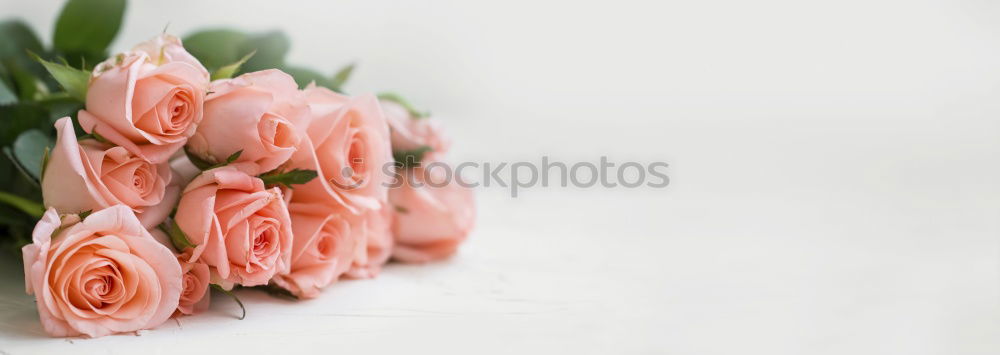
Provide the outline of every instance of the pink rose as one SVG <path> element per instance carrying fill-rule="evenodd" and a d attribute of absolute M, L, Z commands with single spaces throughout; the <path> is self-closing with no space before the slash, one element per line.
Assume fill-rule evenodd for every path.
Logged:
<path fill-rule="evenodd" d="M 194 249 L 188 249 L 186 253 L 176 254 L 182 273 L 182 288 L 180 294 L 178 306 L 176 314 L 183 314 L 188 315 L 201 312 L 208 309 L 210 298 L 208 295 L 208 288 L 211 281 L 211 276 L 209 267 L 200 260 L 192 263 L 187 261 L 191 258 L 191 253 Z M 158 228 L 149 229 L 150 234 L 161 244 L 171 250 L 175 250 L 170 238 L 162 229 Z"/>
<path fill-rule="evenodd" d="M 419 167 L 405 170 L 403 176 L 405 182 L 398 188 L 390 190 L 389 201 L 396 211 L 393 227 L 396 245 L 393 250 L 393 258 L 406 262 L 423 262 L 445 258 L 454 253 L 473 227 L 476 215 L 473 189 L 460 185 L 458 180 L 444 181 L 443 176 L 432 174 L 441 170 L 435 169 L 427 170 Z"/>
<path fill-rule="evenodd" d="M 291 168 L 317 170 L 319 176 L 308 183 L 296 186 L 292 202 L 318 203 L 330 206 L 343 206 L 354 214 L 366 209 L 377 209 L 387 198 L 387 184 L 393 176 L 382 172 L 383 168 L 392 162 L 387 125 L 376 98 L 370 94 L 349 98 L 324 88 L 312 86 L 305 90 L 312 112 L 312 118 L 307 129 L 308 137 L 303 142 L 303 146 L 292 157 L 289 164 Z"/>
<path fill-rule="evenodd" d="M 391 228 L 392 218 L 392 211 L 390 206 L 383 206 L 377 210 L 367 210 L 361 217 L 353 217 L 361 221 L 357 224 L 360 228 L 360 232 L 363 237 L 359 239 L 363 248 L 358 248 L 351 267 L 344 276 L 355 279 L 372 278 L 376 277 L 379 273 L 383 264 L 387 262 L 391 254 L 393 245 L 393 237 Z"/>
<path fill-rule="evenodd" d="M 357 233 L 357 228 L 345 214 L 324 205 L 292 203 L 289 207 L 292 223 L 293 232 L 295 236 L 292 250 L 291 268 L 289 272 L 275 277 L 273 281 L 279 286 L 302 298 L 313 298 L 319 294 L 320 289 L 336 281 L 338 277 L 349 269 L 362 235 Z"/>
<path fill-rule="evenodd" d="M 183 287 L 181 292 L 177 311 L 188 315 L 203 311 L 208 308 L 208 302 L 210 298 L 207 294 L 210 281 L 210 276 L 209 267 L 205 264 L 200 262 L 190 263 L 186 262 L 189 256 L 181 254 L 178 258 L 181 265 L 183 274 L 182 285 Z"/>
<path fill-rule="evenodd" d="M 425 117 L 415 117 L 403 106 L 396 102 L 388 100 L 380 100 L 381 106 L 391 130 L 391 141 L 392 149 L 396 151 L 414 150 L 426 147 L 431 150 L 423 156 L 427 161 L 436 160 L 444 155 L 450 147 L 450 142 L 444 134 L 440 124 L 431 118 Z"/>
<path fill-rule="evenodd" d="M 205 117 L 194 136 L 190 140 L 187 147 L 189 152 L 209 162 L 216 163 L 224 161 L 235 152 L 243 150 L 237 162 L 252 163 L 250 174 L 255 175 L 277 168 L 291 157 L 299 145 L 310 109 L 293 78 L 280 70 L 272 69 L 242 75 L 234 79 L 220 80 L 212 83 L 211 92 L 205 103 Z"/>
<path fill-rule="evenodd" d="M 178 205 L 175 221 L 194 246 L 189 262 L 202 261 L 209 266 L 216 275 L 228 282 L 248 286 L 264 285 L 277 273 L 287 272 L 290 265 L 292 242 L 292 231 L 287 208 L 279 188 L 266 189 L 263 182 L 258 178 L 250 176 L 231 165 L 203 172 L 186 187 Z"/>
<path fill-rule="evenodd" d="M 86 99 L 86 109 L 79 112 L 79 121 L 86 133 L 95 133 L 147 160 L 156 163 L 164 162 L 186 142 L 202 119 L 202 107 L 209 80 L 207 70 L 182 51 L 179 41 L 164 40 L 163 51 L 152 54 L 143 51 L 157 48 L 157 44 L 142 44 L 134 51 L 115 56 L 100 64 L 94 69 Z"/>
<path fill-rule="evenodd" d="M 172 62 L 182 62 L 198 69 L 206 79 L 211 76 L 205 67 L 193 56 L 185 50 L 179 38 L 175 36 L 165 33 L 137 45 L 132 50 L 136 52 L 143 52 L 149 56 L 154 62 L 160 64 Z"/>
<path fill-rule="evenodd" d="M 32 237 L 34 242 L 22 248 L 25 268 L 25 280 L 28 293 L 35 295 L 40 318 L 46 332 L 53 336 L 69 336 L 84 335 L 95 337 L 156 327 L 168 319 L 177 307 L 181 288 L 181 268 L 171 251 L 153 239 L 127 206 L 119 205 L 94 212 L 81 222 L 77 215 L 68 215 L 62 222 L 54 209 L 49 209 L 35 227 Z"/>
<path fill-rule="evenodd" d="M 167 217 L 177 200 L 180 188 L 170 183 L 172 177 L 170 168 L 166 163 L 152 164 L 122 147 L 105 145 L 94 140 L 86 140 L 78 142 L 70 118 L 66 117 L 56 121 L 57 140 L 45 170 L 41 184 L 45 205 L 56 209 L 60 213 L 78 213 L 90 210 L 98 210 L 115 205 L 122 204 L 132 208 L 144 226 L 150 228 L 159 224 Z"/>

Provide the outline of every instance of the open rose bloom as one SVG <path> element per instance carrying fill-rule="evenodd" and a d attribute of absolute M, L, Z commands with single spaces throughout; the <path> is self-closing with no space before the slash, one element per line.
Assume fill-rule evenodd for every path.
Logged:
<path fill-rule="evenodd" d="M 420 164 L 443 159 L 450 145 L 438 122 L 418 114 L 401 101 L 382 101 L 374 94 L 347 95 L 313 83 L 301 89 L 291 75 L 275 68 L 232 76 L 232 71 L 210 73 L 174 36 L 163 34 L 97 64 L 86 81 L 75 79 L 87 96 L 76 116 L 56 120 L 53 146 L 48 144 L 35 175 L 46 211 L 35 226 L 31 244 L 22 247 L 27 292 L 35 296 L 43 328 L 52 336 L 99 336 L 155 328 L 170 317 L 207 311 L 212 288 L 279 288 L 298 298 L 314 298 L 342 279 L 370 279 L 378 276 L 388 261 L 421 262 L 443 259 L 455 253 L 474 225 L 475 209 L 472 191 L 453 181 L 431 188 Z M 399 165 L 394 154 L 421 151 L 423 162 Z M 409 180 L 398 188 L 389 188 L 396 176 Z"/>
<path fill-rule="evenodd" d="M 57 140 L 42 180 L 42 190 L 45 204 L 63 214 L 97 210 L 115 205 L 122 204 L 132 208 L 144 226 L 151 228 L 161 223 L 176 203 L 180 186 L 170 184 L 172 176 L 170 168 L 166 163 L 156 164 L 149 162 L 120 146 L 113 146 L 91 139 L 78 141 L 71 120 L 66 116 L 56 122 Z"/>
<path fill-rule="evenodd" d="M 277 273 L 286 272 L 290 265 L 292 233 L 288 210 L 279 187 L 265 188 L 264 183 L 258 178 L 248 175 L 236 168 L 227 166 L 206 171 L 194 179 L 186 188 L 180 200 L 175 218 L 176 223 L 195 247 L 190 252 L 189 262 L 201 261 L 208 265 L 214 273 L 229 284 L 248 286 L 265 285 Z"/>
<path fill-rule="evenodd" d="M 383 114 L 374 95 L 364 95 L 351 98 L 321 87 L 309 87 L 305 91 L 312 115 L 304 145 L 291 157 L 289 167 L 315 170 L 319 174 L 317 178 L 296 188 L 293 202 L 315 203 L 344 207 L 356 215 L 370 209 L 378 209 L 387 198 L 387 183 L 392 178 L 381 170 L 392 161 L 388 128 Z"/>
<path fill-rule="evenodd" d="M 204 67 L 187 55 L 176 38 L 169 39 L 157 38 L 148 43 L 142 44 L 136 50 L 115 56 L 97 66 L 91 79 L 86 102 L 86 108 L 78 113 L 80 126 L 88 133 L 95 133 L 141 157 L 153 163 L 166 162 L 172 154 L 181 148 L 195 131 L 202 118 L 204 98 L 208 88 L 208 74 Z"/>
<path fill-rule="evenodd" d="M 317 297 L 320 289 L 332 283 L 351 267 L 355 253 L 362 241 L 359 237 L 360 228 L 348 214 L 320 205 L 294 203 L 289 206 L 295 239 L 292 247 L 290 271 L 280 275 L 273 280 L 279 286 L 286 289 L 296 296 L 306 298 Z"/>
<path fill-rule="evenodd" d="M 310 109 L 292 77 L 278 70 L 267 70 L 259 72 L 248 73 L 233 79 L 220 80 L 212 83 L 211 93 L 205 103 L 204 119 L 187 146 L 188 151 L 205 160 L 215 163 L 221 162 L 237 151 L 243 151 L 236 162 L 244 162 L 243 166 L 248 167 L 251 174 L 263 173 L 276 168 L 287 161 L 297 149 L 302 138 Z"/>
<path fill-rule="evenodd" d="M 27 292 L 35 295 L 41 320 L 46 331 L 55 336 L 86 335 L 92 337 L 151 328 L 163 323 L 177 308 L 182 286 L 181 267 L 169 249 L 155 240 L 138 221 L 129 207 L 118 205 L 94 212 L 81 221 L 76 215 L 65 216 L 62 220 L 54 209 L 49 209 L 36 226 L 32 236 L 34 242 L 23 248 Z"/>

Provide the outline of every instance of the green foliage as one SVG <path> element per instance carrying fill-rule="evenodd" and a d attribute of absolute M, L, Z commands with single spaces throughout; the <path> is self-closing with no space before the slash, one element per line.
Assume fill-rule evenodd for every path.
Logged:
<path fill-rule="evenodd" d="M 318 86 L 326 87 L 335 90 L 331 81 L 318 71 L 306 68 L 294 66 L 285 66 L 280 69 L 293 77 L 300 88 L 304 88 L 311 83 L 315 83 Z"/>
<path fill-rule="evenodd" d="M 7 84 L 0 80 L 0 106 L 12 104 L 18 102 L 18 96 L 14 93 L 12 89 L 7 86 Z"/>
<path fill-rule="evenodd" d="M 242 45 L 242 52 L 247 53 L 255 51 L 256 55 L 244 64 L 243 72 L 251 72 L 275 68 L 281 68 L 284 64 L 284 59 L 290 47 L 290 40 L 282 31 L 272 31 L 261 34 L 253 35 L 247 38 Z"/>
<path fill-rule="evenodd" d="M 189 35 L 183 39 L 184 47 L 213 73 L 213 79 L 236 76 L 245 73 L 275 68 L 282 70 L 292 76 L 301 89 L 314 81 L 317 85 L 342 93 L 341 87 L 349 77 L 354 68 L 353 64 L 346 66 L 331 78 L 318 71 L 285 63 L 285 58 L 290 46 L 288 37 L 279 31 L 251 34 L 229 29 L 213 29 L 200 31 Z M 251 53 L 255 54 L 243 63 L 241 59 Z M 235 63 L 241 63 L 235 70 L 229 71 Z"/>
<path fill-rule="evenodd" d="M 1 191 L 0 192 L 0 202 L 13 207 L 35 218 L 39 218 L 44 214 L 45 210 L 42 204 L 36 202 L 16 195 Z"/>
<path fill-rule="evenodd" d="M 244 56 L 236 62 L 219 68 L 211 74 L 211 80 L 226 79 L 232 78 L 240 69 L 242 65 L 255 55 L 256 52 L 251 52 Z"/>
<path fill-rule="evenodd" d="M 220 167 L 225 166 L 237 160 L 242 153 L 244 150 L 240 150 L 232 154 L 223 162 L 219 163 L 215 163 L 211 161 L 205 159 L 191 152 L 185 147 L 184 150 L 186 155 L 193 165 L 194 165 L 201 170 L 209 170 Z"/>
<path fill-rule="evenodd" d="M 345 66 L 338 71 L 334 76 L 332 80 L 332 84 L 335 89 L 340 93 L 343 86 L 349 79 L 355 68 L 355 64 L 352 63 Z"/>
<path fill-rule="evenodd" d="M 224 289 L 223 287 L 217 284 L 210 284 L 212 289 L 225 294 L 233 299 L 240 307 L 242 311 L 242 315 L 237 319 L 241 320 L 245 319 L 246 314 L 246 310 L 244 305 L 238 297 L 233 293 L 229 290 Z"/>
<path fill-rule="evenodd" d="M 186 50 L 194 56 L 209 70 L 215 70 L 229 64 L 237 61 L 250 52 L 243 52 L 243 42 L 247 40 L 247 35 L 239 31 L 227 29 L 214 29 L 201 31 L 190 35 L 183 39 L 183 44 Z"/>
<path fill-rule="evenodd" d="M 42 166 L 46 153 L 55 145 L 50 137 L 36 129 L 31 129 L 20 134 L 14 142 L 12 148 L 13 154 L 17 161 L 30 175 L 35 181 L 41 181 Z"/>
<path fill-rule="evenodd" d="M 416 110 L 409 102 L 403 99 L 399 94 L 388 92 L 378 94 L 378 98 L 381 100 L 393 102 L 403 106 L 414 119 L 426 118 L 430 116 L 430 112 Z"/>
<path fill-rule="evenodd" d="M 52 127 L 51 122 L 47 119 L 49 114 L 47 109 L 39 104 L 22 102 L 12 105 L 0 106 L 0 146 L 9 146 L 23 132 L 30 129 L 39 129 L 45 132 L 52 132 Z"/>
<path fill-rule="evenodd" d="M 4 38 L 0 43 L 0 60 L 4 60 L 22 57 L 26 54 L 26 51 L 38 52 L 42 52 L 43 48 L 41 42 L 32 30 L 22 20 L 7 20 L 0 23 L 0 38 Z M 21 64 L 25 64 L 29 61 L 24 60 Z"/>
<path fill-rule="evenodd" d="M 40 41 L 33 31 L 23 21 L 17 20 L 7 20 L 0 23 L 0 57 L 0 64 L 5 66 L 10 70 L 16 68 L 19 70 L 25 70 L 39 77 L 45 71 L 27 55 L 28 52 L 43 53 L 44 49 Z"/>
<path fill-rule="evenodd" d="M 411 150 L 395 150 L 392 154 L 397 166 L 404 168 L 409 168 L 418 166 L 423 159 L 425 154 L 433 150 L 430 146 L 425 145 Z"/>
<path fill-rule="evenodd" d="M 66 91 L 69 96 L 81 102 L 85 102 L 91 73 L 90 72 L 74 68 L 67 63 L 60 64 L 47 61 L 35 55 L 34 58 L 45 67 L 45 68 L 52 76 Z"/>
<path fill-rule="evenodd" d="M 176 251 L 181 252 L 189 248 L 193 248 L 197 246 L 190 242 L 187 236 L 180 228 L 175 221 L 171 219 L 169 222 L 164 222 L 158 227 L 168 235 L 173 246 Z"/>
<path fill-rule="evenodd" d="M 126 4 L 126 0 L 68 0 L 57 19 L 53 39 L 54 48 L 72 63 L 76 67 L 82 67 L 84 62 L 94 65 L 106 57 L 106 50 L 117 34 L 123 19 Z"/>
<path fill-rule="evenodd" d="M 317 170 L 294 169 L 286 172 L 277 171 L 277 170 L 265 173 L 259 176 L 266 185 L 272 185 L 279 184 L 292 189 L 292 184 L 305 184 L 317 177 L 318 175 Z"/>

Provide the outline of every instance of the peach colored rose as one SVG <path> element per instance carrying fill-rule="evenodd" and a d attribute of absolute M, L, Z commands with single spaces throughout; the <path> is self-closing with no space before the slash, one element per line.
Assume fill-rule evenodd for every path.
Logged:
<path fill-rule="evenodd" d="M 127 206 L 117 205 L 93 213 L 81 222 L 77 215 L 68 215 L 62 222 L 56 210 L 49 208 L 36 226 L 32 236 L 34 242 L 23 248 L 26 287 L 29 294 L 34 294 L 43 328 L 52 336 L 69 336 L 84 335 L 95 337 L 156 327 L 165 321 L 177 308 L 182 286 L 181 268 L 171 251 L 153 239 Z"/>
<path fill-rule="evenodd" d="M 289 205 L 293 231 L 295 236 L 292 249 L 291 268 L 288 273 L 278 275 L 272 280 L 275 284 L 302 298 L 313 298 L 319 294 L 320 289 L 334 282 L 351 267 L 352 260 L 363 236 L 357 233 L 357 227 L 353 224 L 346 211 L 340 211 L 321 204 L 309 204 L 293 203 Z"/>
<path fill-rule="evenodd" d="M 264 285 L 277 273 L 288 272 L 292 247 L 292 230 L 286 205 L 279 188 L 266 189 L 263 182 L 258 178 L 250 176 L 231 165 L 203 172 L 186 187 L 178 204 L 175 221 L 194 246 L 189 262 L 204 261 L 218 277 L 228 282 L 248 286 Z"/>
<path fill-rule="evenodd" d="M 162 222 L 170 212 L 178 199 L 180 187 L 171 183 L 171 169 L 166 163 L 151 164 L 120 146 L 110 146 L 90 139 L 78 142 L 70 118 L 65 117 L 56 121 L 57 140 L 47 165 L 41 182 L 43 198 L 46 206 L 55 208 L 60 213 L 78 213 L 90 210 L 98 210 L 118 204 L 123 204 L 132 208 L 144 226 L 150 228 Z"/>
<path fill-rule="evenodd" d="M 445 258 L 454 253 L 473 227 L 476 213 L 473 189 L 461 185 L 458 180 L 445 181 L 439 173 L 443 170 L 418 168 L 405 169 L 403 175 L 404 183 L 398 188 L 391 189 L 389 197 L 390 203 L 396 211 L 393 223 L 393 233 L 396 240 L 392 255 L 394 259 L 406 262 L 423 262 Z"/>
<path fill-rule="evenodd" d="M 188 152 L 212 163 L 221 162 L 237 151 L 243 150 L 237 162 L 246 162 L 254 164 L 248 173 L 255 175 L 277 168 L 288 160 L 299 146 L 309 112 L 309 107 L 292 77 L 280 70 L 272 69 L 240 75 L 236 78 L 212 82 L 211 93 L 205 103 L 205 117 L 194 136 L 190 139 L 187 147 Z"/>
<path fill-rule="evenodd" d="M 382 169 L 392 162 L 387 125 L 377 100 L 372 94 L 349 98 L 324 88 L 312 86 L 304 91 L 310 104 L 312 118 L 307 129 L 308 137 L 303 142 L 303 146 L 291 157 L 289 167 L 316 170 L 319 176 L 308 183 L 296 186 L 292 202 L 318 203 L 330 206 L 343 206 L 356 215 L 366 209 L 377 209 L 387 198 L 387 183 L 393 177 Z"/>
<path fill-rule="evenodd" d="M 424 159 L 430 161 L 443 157 L 450 147 L 450 141 L 444 134 L 439 122 L 429 117 L 415 117 L 403 106 L 393 101 L 387 100 L 379 100 L 386 117 L 388 124 L 391 129 L 391 143 L 393 151 L 415 150 L 425 146 L 431 150 L 424 155 Z"/>
<path fill-rule="evenodd" d="M 133 51 L 117 55 L 96 66 L 88 89 L 85 109 L 80 111 L 78 116 L 80 124 L 87 133 L 95 133 L 153 163 L 163 163 L 186 142 L 202 119 L 202 107 L 209 80 L 207 70 L 188 56 L 184 56 L 178 42 L 165 41 L 159 53 L 151 54 L 143 50 L 156 49 L 157 44 L 143 44 Z"/>
<path fill-rule="evenodd" d="M 383 206 L 377 210 L 367 210 L 362 216 L 352 217 L 361 220 L 356 224 L 360 227 L 361 239 L 354 258 L 351 268 L 344 275 L 350 278 L 357 279 L 377 277 L 383 264 L 387 262 L 391 254 L 393 245 L 393 237 L 391 228 L 392 218 L 392 209 L 388 206 Z"/>
<path fill-rule="evenodd" d="M 209 78 L 210 74 L 198 60 L 184 49 L 181 41 L 178 37 L 165 33 L 137 45 L 133 49 L 133 51 L 146 53 L 152 59 L 154 63 L 160 64 L 172 62 L 182 62 L 198 69 L 205 78 Z"/>
<path fill-rule="evenodd" d="M 191 257 L 191 253 L 194 249 L 188 249 L 186 253 L 175 254 L 182 271 L 182 289 L 180 293 L 178 306 L 176 314 L 183 314 L 188 315 L 201 312 L 208 309 L 210 299 L 208 289 L 211 279 L 210 268 L 200 260 L 193 263 L 187 262 Z M 174 252 L 175 249 L 169 236 L 160 228 L 148 229 L 154 239 Z"/>
<path fill-rule="evenodd" d="M 207 310 L 209 298 L 208 294 L 208 288 L 210 281 L 210 276 L 209 267 L 205 264 L 201 262 L 190 263 L 186 262 L 188 255 L 180 255 L 178 259 L 182 267 L 183 277 L 182 283 L 183 287 L 181 292 L 177 311 L 188 315 Z"/>

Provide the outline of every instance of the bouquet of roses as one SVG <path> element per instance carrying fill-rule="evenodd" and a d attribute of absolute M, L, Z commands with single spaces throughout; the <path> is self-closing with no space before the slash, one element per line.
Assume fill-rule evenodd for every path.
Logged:
<path fill-rule="evenodd" d="M 44 48 L 28 26 L 17 20 L 0 22 L 0 147 L 0 239 L 22 251 L 27 292 L 34 295 L 44 329 L 53 336 L 100 336 L 156 327 L 170 317 L 195 313 L 206 308 L 211 288 L 228 293 L 235 287 L 263 287 L 299 298 L 317 297 L 321 289 L 343 278 L 373 278 L 390 258 L 405 262 L 426 262 L 451 255 L 470 230 L 476 215 L 472 191 L 455 180 L 444 180 L 424 168 L 429 162 L 442 162 L 449 147 L 437 123 L 396 95 L 345 94 L 341 88 L 354 67 L 349 66 L 330 77 L 283 63 L 289 41 L 280 33 L 248 34 L 227 30 L 203 31 L 181 39 L 165 33 L 122 53 L 106 55 L 106 49 L 116 35 L 124 10 L 124 0 L 69 0 L 58 19 L 51 49 Z"/>

